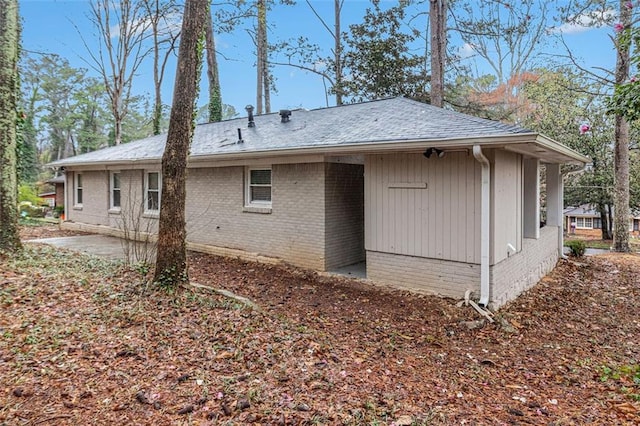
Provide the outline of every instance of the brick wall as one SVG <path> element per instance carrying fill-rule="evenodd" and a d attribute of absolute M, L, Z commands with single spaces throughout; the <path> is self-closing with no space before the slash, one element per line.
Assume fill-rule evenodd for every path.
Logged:
<path fill-rule="evenodd" d="M 244 193 L 244 166 L 189 169 L 187 189 L 187 205 L 188 241 L 196 244 L 208 245 L 254 253 L 258 255 L 281 258 L 295 265 L 321 270 L 325 269 L 324 242 L 324 163 L 282 164 L 272 166 L 272 207 L 270 212 L 245 210 Z"/>
<path fill-rule="evenodd" d="M 491 274 L 490 281 L 491 285 L 490 304 L 492 308 L 498 308 L 507 302 L 516 298 L 519 294 L 535 285 L 540 279 L 554 268 L 558 259 L 558 227 L 546 226 L 540 229 L 540 239 L 535 239 L 524 238 L 522 250 L 499 263 L 491 267 Z"/>
<path fill-rule="evenodd" d="M 76 205 L 75 191 L 76 187 L 75 182 L 75 176 L 77 172 L 69 173 L 68 178 L 67 198 L 69 205 L 66 206 L 67 212 L 67 220 L 70 220 L 95 225 L 109 225 L 108 206 L 108 171 L 82 171 L 83 201 L 82 206 Z"/>
<path fill-rule="evenodd" d="M 405 289 L 420 293 L 435 294 L 448 297 L 462 298 L 467 290 L 472 290 L 475 294 L 479 294 L 480 278 L 480 265 L 428 258 L 393 254 L 371 251 L 367 251 L 367 279 L 397 288 Z"/>
<path fill-rule="evenodd" d="M 360 262 L 365 261 L 364 238 L 364 166 L 355 164 L 325 163 L 325 227 L 326 231 L 325 242 L 326 257 L 325 270 L 330 270 Z"/>

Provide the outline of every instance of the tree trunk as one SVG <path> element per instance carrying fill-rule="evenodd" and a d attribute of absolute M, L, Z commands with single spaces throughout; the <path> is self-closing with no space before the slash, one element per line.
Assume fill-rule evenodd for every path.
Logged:
<path fill-rule="evenodd" d="M 159 61 L 160 61 L 160 51 L 158 32 L 158 20 L 159 2 L 155 0 L 155 12 L 152 18 L 152 27 L 154 47 L 153 45 L 154 52 L 153 63 L 154 85 L 155 93 L 154 100 L 153 121 L 152 119 L 153 134 L 157 135 L 161 133 L 162 105 L 160 71 Z M 150 14 L 154 13 L 148 8 Z"/>
<path fill-rule="evenodd" d="M 617 115 L 615 119 L 614 180 L 615 184 L 614 197 L 614 250 L 618 252 L 630 252 L 629 239 L 629 218 L 630 214 L 629 203 L 629 151 L 630 131 L 629 124 L 623 116 Z M 626 30 L 619 33 L 616 40 L 617 54 L 615 73 L 615 84 L 623 84 L 628 80 L 630 66 L 629 61 L 630 57 L 629 44 L 623 39 L 628 36 L 628 30 L 631 25 L 631 16 L 632 10 L 626 6 L 626 0 L 620 0 L 620 21 Z"/>
<path fill-rule="evenodd" d="M 256 112 L 259 115 L 263 113 L 263 97 L 265 81 L 264 80 L 265 73 L 264 72 L 264 62 L 266 46 L 266 9 L 265 0 L 257 0 L 257 20 L 256 43 L 257 48 L 256 50 L 257 72 L 257 88 L 256 101 L 257 105 Z"/>
<path fill-rule="evenodd" d="M 207 17 L 206 36 L 206 47 L 207 73 L 209 84 L 209 122 L 218 122 L 222 120 L 222 103 L 218 67 L 215 48 L 215 41 L 211 13 L 209 13 Z"/>
<path fill-rule="evenodd" d="M 4 252 L 13 253 L 21 248 L 18 230 L 17 192 L 17 97 L 19 92 L 17 67 L 19 44 L 19 29 L 18 6 L 17 0 L 8 0 L 3 2 L 0 12 L 0 225 L 0 255 Z"/>
<path fill-rule="evenodd" d="M 609 227 L 608 222 L 609 222 L 605 204 L 598 204 L 598 210 L 600 214 L 602 240 L 608 240 L 613 239 L 609 231 Z"/>
<path fill-rule="evenodd" d="M 339 106 L 343 104 L 342 87 L 342 50 L 341 27 L 341 11 L 343 0 L 334 0 L 334 50 L 335 72 L 335 85 L 336 105 Z"/>
<path fill-rule="evenodd" d="M 430 18 L 431 52 L 431 105 L 439 107 L 443 107 L 444 97 L 444 63 L 446 59 L 446 0 L 430 0 Z"/>
<path fill-rule="evenodd" d="M 202 49 L 204 45 L 207 16 L 210 12 L 208 0 L 186 0 L 182 26 L 182 38 L 180 43 L 169 129 L 164 153 L 162 159 L 162 185 L 157 254 L 154 282 L 164 286 L 175 286 L 188 279 L 186 256 L 186 229 L 185 212 L 186 190 L 186 170 L 188 154 L 195 127 L 194 113 L 202 62 Z"/>

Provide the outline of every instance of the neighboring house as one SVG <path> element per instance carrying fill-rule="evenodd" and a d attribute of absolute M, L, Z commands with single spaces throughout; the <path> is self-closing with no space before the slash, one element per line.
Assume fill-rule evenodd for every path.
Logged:
<path fill-rule="evenodd" d="M 51 207 L 61 206 L 65 205 L 64 199 L 65 183 L 65 175 L 60 175 L 46 181 L 46 183 L 54 185 L 55 191 L 46 193 L 39 196 L 48 199 L 53 199 L 53 204 L 49 201 Z"/>
<path fill-rule="evenodd" d="M 51 208 L 54 208 L 56 205 L 56 192 L 45 192 L 47 193 L 42 193 L 38 194 L 38 197 L 46 201 L 47 205 Z"/>
<path fill-rule="evenodd" d="M 632 213 L 631 211 L 632 216 L 631 221 L 630 232 L 633 237 L 640 237 L 640 209 L 632 209 Z"/>
<path fill-rule="evenodd" d="M 577 207 L 567 207 L 564 211 L 564 226 L 565 232 L 569 235 L 578 235 L 599 238 L 602 236 L 601 227 L 602 226 L 600 214 L 595 207 L 590 204 L 584 204 Z M 636 210 L 632 210 L 629 222 L 629 231 L 632 236 L 636 237 L 640 237 L 640 211 Z"/>
<path fill-rule="evenodd" d="M 577 207 L 567 207 L 564 211 L 564 219 L 565 232 L 569 235 L 579 235 L 597 238 L 602 236 L 601 228 L 602 228 L 601 216 L 597 209 L 589 204 L 584 204 Z"/>
<path fill-rule="evenodd" d="M 470 289 L 483 305 L 499 307 L 533 285 L 554 266 L 562 251 L 562 177 L 559 165 L 567 163 L 585 164 L 589 159 L 552 140 L 522 128 L 477 118 L 402 98 L 390 99 L 315 110 L 295 110 L 196 126 L 188 164 L 186 210 L 189 248 L 218 254 L 267 259 L 276 258 L 301 267 L 327 271 L 365 261 L 368 280 L 414 291 L 460 298 Z M 162 188 L 161 161 L 166 135 L 160 135 L 51 163 L 66 170 L 66 227 L 121 236 L 124 224 L 142 216 L 144 229 L 156 230 Z M 540 165 L 547 167 L 547 222 L 540 228 Z"/>

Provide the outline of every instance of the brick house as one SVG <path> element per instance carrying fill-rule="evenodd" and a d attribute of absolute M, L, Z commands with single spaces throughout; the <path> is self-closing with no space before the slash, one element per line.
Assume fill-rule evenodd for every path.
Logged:
<path fill-rule="evenodd" d="M 584 204 L 577 207 L 569 207 L 564 210 L 564 229 L 567 235 L 574 235 L 591 237 L 596 238 L 602 238 L 601 228 L 602 224 L 600 214 L 591 204 Z M 640 211 L 636 210 L 632 210 L 629 220 L 629 232 L 632 237 L 640 237 Z"/>
<path fill-rule="evenodd" d="M 39 194 L 39 197 L 47 199 L 49 203 L 50 207 L 64 206 L 64 193 L 65 175 L 59 175 L 44 182 L 54 186 L 54 191 L 41 194 Z"/>
<path fill-rule="evenodd" d="M 187 198 L 188 245 L 192 249 L 253 259 L 280 259 L 300 267 L 329 272 L 364 261 L 368 280 L 414 291 L 460 298 L 470 289 L 482 305 L 497 308 L 534 284 L 554 267 L 562 249 L 562 177 L 559 165 L 567 163 L 584 164 L 589 159 L 550 139 L 527 130 L 450 111 L 400 97 L 318 110 L 295 110 L 196 126 L 188 165 Z M 140 216 L 151 233 L 156 230 L 161 194 L 160 162 L 166 135 L 160 135 L 51 163 L 66 170 L 66 228 L 119 235 L 126 217 Z M 547 223 L 540 228 L 540 167 L 547 167 Z"/>

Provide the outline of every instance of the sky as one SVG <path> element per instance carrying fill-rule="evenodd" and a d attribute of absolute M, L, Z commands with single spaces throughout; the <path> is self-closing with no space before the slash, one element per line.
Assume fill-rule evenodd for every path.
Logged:
<path fill-rule="evenodd" d="M 89 11 L 89 0 L 19 0 L 20 12 L 23 22 L 23 49 L 28 52 L 55 53 L 68 59 L 72 67 L 91 68 L 83 38 L 92 49 L 96 36 L 87 15 Z M 239 29 L 233 33 L 216 35 L 216 45 L 218 56 L 223 102 L 232 105 L 240 115 L 245 115 L 244 106 L 255 103 L 255 60 L 253 44 L 245 29 Z M 322 79 L 316 75 L 289 67 L 279 66 L 274 69 L 277 91 L 271 95 L 271 110 L 303 108 L 312 109 L 328 106 Z M 271 28 L 268 35 L 270 43 L 303 35 L 320 44 L 330 46 L 332 42 L 327 31 L 321 25 L 304 0 L 299 0 L 295 6 L 277 6 L 267 15 Z M 593 69 L 600 67 L 611 68 L 616 60 L 610 37 L 614 32 L 609 28 L 590 28 L 565 25 L 562 29 L 562 35 L 573 53 L 585 67 Z M 343 10 L 342 21 L 343 31 L 350 24 L 360 21 L 369 2 L 365 0 L 346 0 Z M 134 82 L 134 92 L 139 94 L 152 93 L 153 77 L 148 67 L 141 70 Z M 449 45 L 464 55 L 470 55 L 467 61 L 481 71 L 489 68 L 473 56 L 473 51 L 453 35 Z M 333 0 L 310 0 L 320 15 L 331 24 L 333 15 Z M 163 101 L 170 104 L 176 63 L 170 65 L 163 89 Z M 544 50 L 551 56 L 565 53 L 564 47 L 551 42 Z M 203 81 L 199 105 L 207 103 L 202 94 L 207 92 Z M 330 96 L 328 105 L 334 105 L 334 100 Z M 390 5 L 396 2 L 383 1 L 383 5 Z M 563 0 L 557 0 L 555 4 L 562 4 Z"/>

